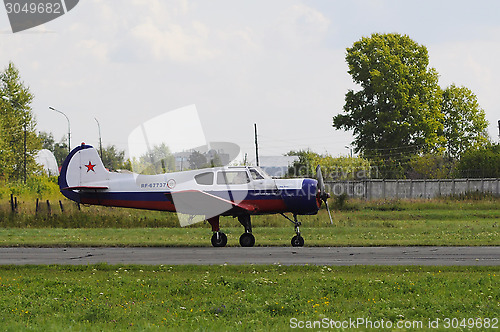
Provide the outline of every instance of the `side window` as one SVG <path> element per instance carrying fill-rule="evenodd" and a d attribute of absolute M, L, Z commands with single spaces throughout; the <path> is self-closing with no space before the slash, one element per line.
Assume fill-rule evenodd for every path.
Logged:
<path fill-rule="evenodd" d="M 207 173 L 202 173 L 197 175 L 194 177 L 197 184 L 204 185 L 212 185 L 213 183 L 214 176 L 213 172 L 205 172 Z"/>
<path fill-rule="evenodd" d="M 217 184 L 222 185 L 245 184 L 250 182 L 250 180 L 246 172 L 247 171 L 223 171 L 217 173 Z"/>

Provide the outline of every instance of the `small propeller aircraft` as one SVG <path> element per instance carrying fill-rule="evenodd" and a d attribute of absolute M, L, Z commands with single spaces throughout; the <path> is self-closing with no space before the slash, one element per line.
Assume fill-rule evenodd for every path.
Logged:
<path fill-rule="evenodd" d="M 224 247 L 227 243 L 227 236 L 219 229 L 219 216 L 228 216 L 237 217 L 245 230 L 239 240 L 241 247 L 252 247 L 255 243 L 255 238 L 252 233 L 251 216 L 265 214 L 280 214 L 293 223 L 296 235 L 291 240 L 292 247 L 304 246 L 304 240 L 299 229 L 298 215 L 312 215 L 317 213 L 323 200 L 329 212 L 327 200 L 330 196 L 326 191 L 320 167 L 316 169 L 317 179 L 302 178 L 286 179 L 272 179 L 258 167 L 246 166 L 209 168 L 153 175 L 111 172 L 105 168 L 96 150 L 91 146 L 83 143 L 71 151 L 63 163 L 58 181 L 62 194 L 69 199 L 82 204 L 97 205 L 177 212 L 182 227 L 204 220 L 210 223 L 213 233 L 211 240 L 213 247 Z M 293 220 L 284 214 L 292 213 Z M 196 220 L 195 216 L 204 216 Z"/>

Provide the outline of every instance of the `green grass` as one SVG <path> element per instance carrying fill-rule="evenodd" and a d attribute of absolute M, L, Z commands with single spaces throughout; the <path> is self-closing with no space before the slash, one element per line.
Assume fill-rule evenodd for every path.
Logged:
<path fill-rule="evenodd" d="M 331 211 L 335 223 L 331 226 L 325 209 L 313 216 L 300 216 L 303 226 L 301 230 L 308 246 L 339 246 L 444 245 L 462 246 L 469 245 L 500 245 L 500 199 L 466 200 L 439 199 L 410 201 L 395 200 L 366 202 L 362 201 L 347 201 L 344 210 Z M 7 201 L 0 204 L 0 246 L 210 246 L 211 229 L 206 221 L 184 229 L 179 227 L 175 213 L 91 206 L 78 208 L 71 202 L 63 200 L 64 214 L 56 201 L 52 202 L 52 214 L 48 213 L 45 203 L 39 213 L 34 213 L 34 202 L 22 199 L 19 204 L 19 212 L 9 213 Z M 280 215 L 252 216 L 256 246 L 288 246 L 294 233 L 292 224 Z M 225 217 L 221 219 L 221 228 L 228 236 L 228 245 L 237 247 L 239 237 L 243 229 L 236 219 Z"/>
<path fill-rule="evenodd" d="M 398 267 L 360 266 L 348 267 L 292 266 L 114 266 L 101 264 L 85 266 L 0 266 L 0 331 L 33 330 L 37 331 L 100 330 L 225 330 L 229 331 L 288 330 L 292 318 L 302 321 L 320 321 L 326 318 L 338 321 L 360 318 L 372 321 L 422 321 L 425 331 L 429 322 L 440 318 L 442 331 L 444 318 L 497 319 L 500 308 L 499 267 Z M 348 200 L 333 213 L 334 225 L 330 225 L 326 210 L 315 216 L 300 217 L 304 226 L 300 228 L 308 246 L 429 245 L 499 245 L 500 201 L 497 197 L 461 197 L 410 201 L 394 200 L 369 202 Z M 0 191 L 0 246 L 210 246 L 210 226 L 204 222 L 184 229 L 179 228 L 175 215 L 160 212 L 98 207 L 82 207 L 82 211 L 56 193 L 49 196 L 52 210 L 50 215 L 45 204 L 36 214 L 34 200 L 48 190 L 39 187 L 37 195 L 23 195 L 19 200 L 18 213 L 10 213 L 7 191 Z M 258 245 L 288 246 L 293 232 L 293 226 L 280 216 L 257 216 L 252 219 Z M 222 218 L 221 225 L 228 238 L 228 245 L 236 246 L 243 228 L 233 218 Z M 66 212 L 61 212 L 57 203 L 61 199 Z M 19 186 L 18 193 L 32 190 Z"/>
<path fill-rule="evenodd" d="M 444 245 L 456 246 L 467 245 L 473 246 L 484 245 L 500 245 L 500 237 L 499 228 L 487 221 L 477 222 L 458 222 L 451 220 L 446 222 L 433 222 L 419 221 L 415 222 L 391 221 L 351 222 L 346 224 L 323 227 L 302 227 L 301 231 L 307 246 L 386 246 L 391 245 L 406 246 L 431 245 L 435 246 Z M 47 246 L 165 246 L 210 246 L 211 229 L 207 226 L 206 228 L 122 228 L 118 229 L 108 228 L 14 228 L 0 229 L 0 246 L 4 247 L 21 246 L 30 246 L 34 247 Z M 290 239 L 295 234 L 292 227 L 271 227 L 261 228 L 255 227 L 254 232 L 257 246 L 290 246 Z M 223 231 L 228 235 L 228 246 L 239 246 L 239 237 L 243 231 L 242 227 L 223 227 Z"/>
<path fill-rule="evenodd" d="M 362 317 L 374 321 L 382 320 L 392 322 L 418 320 L 428 324 L 429 320 L 449 318 L 498 318 L 500 304 L 499 267 L 387 267 L 247 266 L 110 266 L 102 264 L 91 266 L 0 266 L 0 325 L 4 331 L 33 330 L 124 330 L 133 327 L 138 329 L 203 330 L 281 330 L 290 328 L 290 318 L 306 321 L 327 319 L 346 320 Z"/>

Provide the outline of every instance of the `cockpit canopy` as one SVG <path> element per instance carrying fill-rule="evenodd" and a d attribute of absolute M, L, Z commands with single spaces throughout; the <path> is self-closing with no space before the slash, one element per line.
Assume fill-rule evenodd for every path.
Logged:
<path fill-rule="evenodd" d="M 231 185 L 246 184 L 252 181 L 259 180 L 270 179 L 269 175 L 268 175 L 261 169 L 257 167 L 228 167 L 226 168 L 214 169 L 208 170 L 199 174 L 194 177 L 196 183 L 200 185 L 214 185 L 214 178 L 215 180 L 215 184 L 220 185 Z"/>

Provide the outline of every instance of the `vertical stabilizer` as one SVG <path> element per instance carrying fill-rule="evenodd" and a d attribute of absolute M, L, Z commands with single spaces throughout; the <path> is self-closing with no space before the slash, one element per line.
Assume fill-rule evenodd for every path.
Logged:
<path fill-rule="evenodd" d="M 109 178 L 109 173 L 104 166 L 97 152 L 92 146 L 82 144 L 71 151 L 63 163 L 59 178 L 59 185 L 61 191 L 67 198 L 74 199 L 65 194 L 68 190 L 73 188 L 78 189 L 87 187 L 89 188 L 104 189 Z"/>

